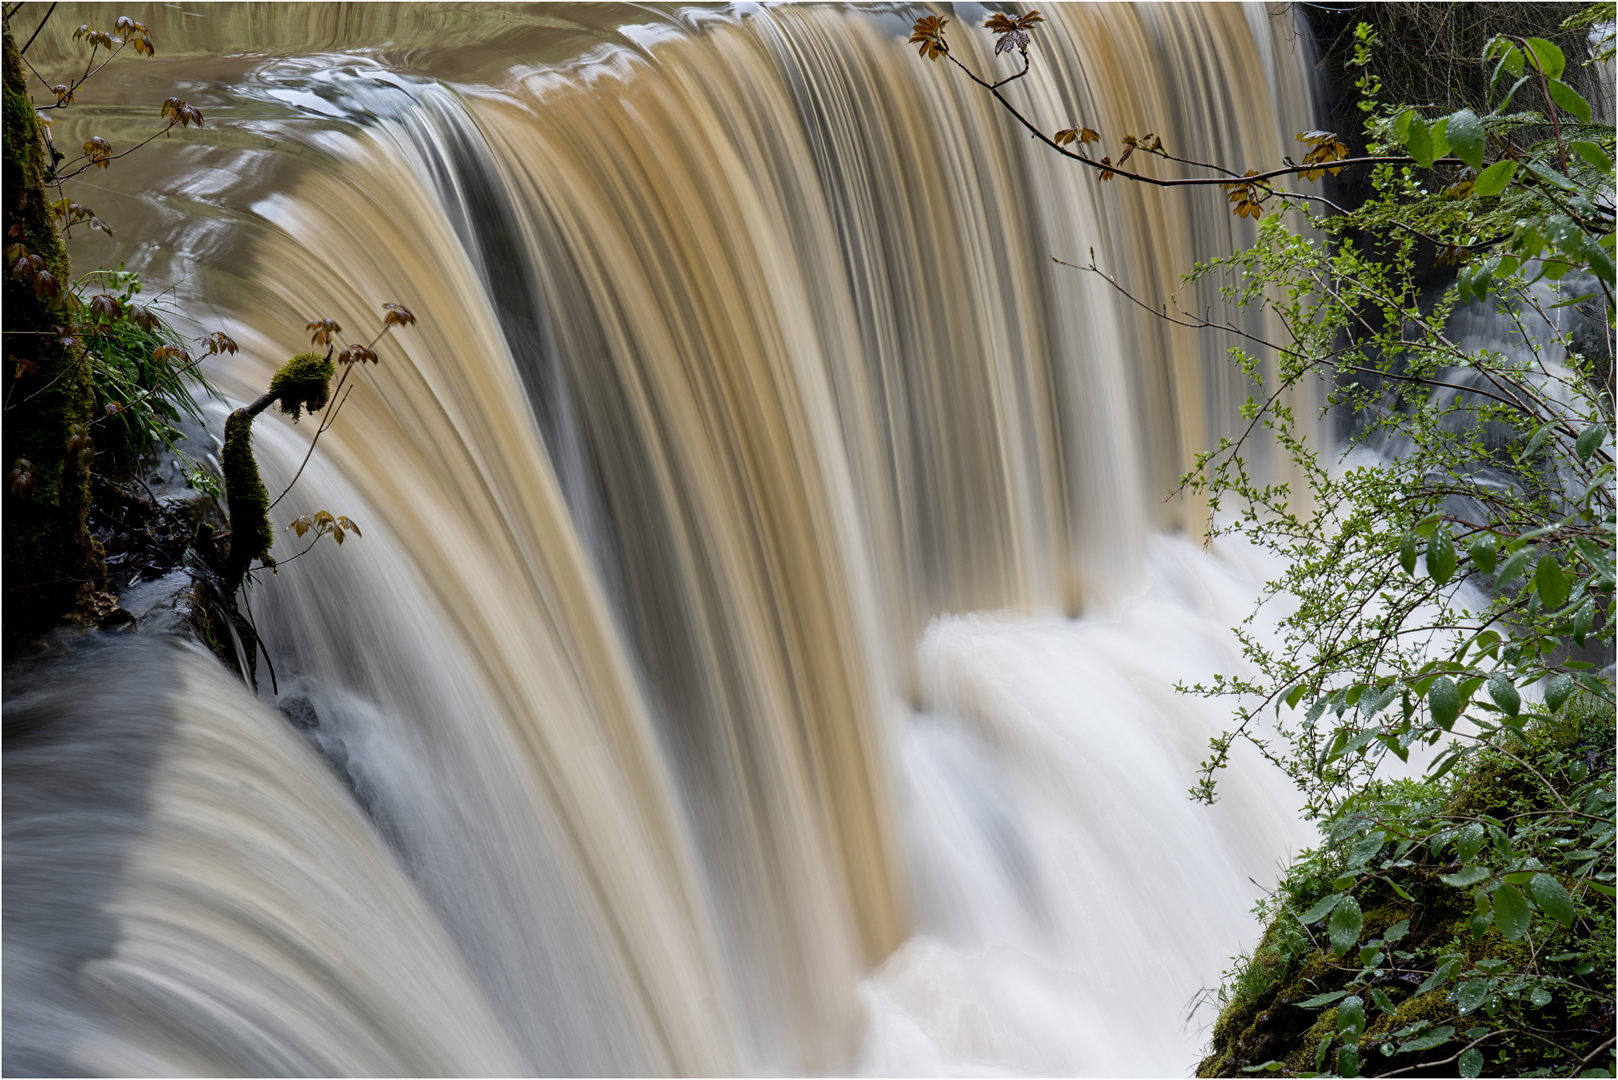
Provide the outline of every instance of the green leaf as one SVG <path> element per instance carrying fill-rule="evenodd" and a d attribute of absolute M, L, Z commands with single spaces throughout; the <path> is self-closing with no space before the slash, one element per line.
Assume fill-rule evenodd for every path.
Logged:
<path fill-rule="evenodd" d="M 1590 123 L 1591 111 L 1589 104 L 1570 86 L 1558 79 L 1552 79 L 1547 86 L 1549 95 L 1554 103 L 1563 110 L 1579 118 L 1581 122 Z"/>
<path fill-rule="evenodd" d="M 1545 702 L 1548 709 L 1554 713 L 1570 698 L 1577 688 L 1577 684 L 1571 674 L 1563 673 L 1552 678 L 1547 685 L 1545 692 Z"/>
<path fill-rule="evenodd" d="M 1318 1008 L 1335 1002 L 1347 996 L 1348 990 L 1339 990 L 1322 994 L 1297 1003 L 1299 1008 Z"/>
<path fill-rule="evenodd" d="M 1403 939 L 1409 933 L 1410 920 L 1406 918 L 1400 920 L 1392 925 L 1385 931 L 1383 936 L 1386 943 L 1391 945 Z"/>
<path fill-rule="evenodd" d="M 1534 454 L 1549 436 L 1553 434 L 1559 422 L 1553 420 L 1539 427 L 1531 436 L 1523 451 L 1518 455 L 1520 460 L 1527 460 Z"/>
<path fill-rule="evenodd" d="M 1301 915 L 1299 917 L 1300 922 L 1305 925 L 1311 925 L 1325 918 L 1344 898 L 1344 894 L 1336 893 L 1322 899 Z"/>
<path fill-rule="evenodd" d="M 1447 732 L 1460 713 L 1461 701 L 1457 685 L 1447 676 L 1439 676 L 1433 683 L 1428 693 L 1428 702 L 1434 721 Z"/>
<path fill-rule="evenodd" d="M 1292 689 L 1286 696 L 1284 700 L 1289 708 L 1295 708 L 1298 702 L 1306 691 L 1307 687 L 1301 684 Z"/>
<path fill-rule="evenodd" d="M 1490 675 L 1487 684 L 1487 688 L 1496 705 L 1508 716 L 1514 717 L 1519 714 L 1521 703 L 1520 695 L 1510 679 L 1503 673 L 1498 671 Z"/>
<path fill-rule="evenodd" d="M 1341 1076 L 1347 1078 L 1357 1078 L 1359 1075 L 1357 1057 L 1357 1046 L 1342 1046 L 1338 1052 L 1338 1071 Z"/>
<path fill-rule="evenodd" d="M 1416 110 L 1408 107 L 1395 117 L 1392 124 L 1392 131 L 1397 141 L 1402 144 L 1407 143 L 1411 123 L 1417 116 Z"/>
<path fill-rule="evenodd" d="M 1323 1066 L 1330 1047 L 1334 1039 L 1334 1036 L 1328 1036 L 1321 1039 L 1317 1045 L 1314 1062 L 1317 1073 Z"/>
<path fill-rule="evenodd" d="M 1481 825 L 1474 822 L 1467 825 L 1456 834 L 1454 844 L 1458 859 L 1464 863 L 1473 858 L 1482 847 L 1485 840 L 1485 834 Z"/>
<path fill-rule="evenodd" d="M 1459 1076 L 1465 1078 L 1474 1078 L 1480 1076 L 1484 1063 L 1484 1057 L 1481 1051 L 1476 1047 L 1472 1047 L 1462 1052 L 1457 1062 Z"/>
<path fill-rule="evenodd" d="M 1396 1007 L 1384 991 L 1373 987 L 1369 992 L 1371 999 L 1383 1013 L 1392 1014 L 1396 1013 Z"/>
<path fill-rule="evenodd" d="M 1352 867 L 1362 866 L 1378 853 L 1385 842 L 1385 834 L 1376 830 L 1357 842 L 1351 850 L 1348 865 Z"/>
<path fill-rule="evenodd" d="M 1353 896 L 1345 896 L 1337 905 L 1333 911 L 1328 925 L 1328 935 L 1333 949 L 1338 957 L 1342 957 L 1357 944 L 1362 926 L 1362 914 L 1360 906 Z"/>
<path fill-rule="evenodd" d="M 1439 585 L 1445 584 L 1453 574 L 1457 561 L 1454 545 L 1447 529 L 1439 527 L 1428 542 L 1426 554 L 1426 565 L 1429 576 Z"/>
<path fill-rule="evenodd" d="M 1434 160 L 1433 139 L 1429 125 L 1418 117 L 1412 116 L 1409 122 L 1405 143 L 1410 155 L 1419 167 L 1430 168 Z"/>
<path fill-rule="evenodd" d="M 1582 158 L 1601 173 L 1606 174 L 1613 172 L 1613 161 L 1598 144 L 1583 140 L 1575 140 L 1568 143 L 1568 148 Z"/>
<path fill-rule="evenodd" d="M 1588 461 L 1592 454 L 1600 447 L 1607 437 L 1608 430 L 1605 424 L 1598 423 L 1586 427 L 1579 435 L 1576 444 L 1576 451 L 1580 461 Z"/>
<path fill-rule="evenodd" d="M 1490 870 L 1480 865 L 1466 865 L 1457 873 L 1440 876 L 1440 880 L 1447 884 L 1459 888 L 1466 888 L 1484 880 L 1491 876 Z"/>
<path fill-rule="evenodd" d="M 1448 116 L 1434 122 L 1431 129 L 1432 151 L 1432 156 L 1435 162 L 1443 158 L 1449 153 L 1450 145 L 1447 135 L 1447 130 L 1450 120 Z"/>
<path fill-rule="evenodd" d="M 1525 570 L 1530 562 L 1532 549 L 1525 548 L 1514 553 L 1509 556 L 1496 574 L 1495 583 L 1497 588 L 1502 590 Z"/>
<path fill-rule="evenodd" d="M 1496 926 L 1508 941 L 1517 941 L 1526 933 L 1531 919 L 1531 912 L 1526 899 L 1515 886 L 1506 883 L 1500 885 L 1492 895 L 1493 908 Z"/>
<path fill-rule="evenodd" d="M 1577 645 L 1583 646 L 1593 623 L 1596 610 L 1595 597 L 1589 597 L 1576 610 L 1573 622 L 1573 636 Z"/>
<path fill-rule="evenodd" d="M 1543 38 L 1531 37 L 1525 40 L 1529 50 L 1546 79 L 1559 79 L 1565 68 L 1565 57 L 1561 49 L 1553 43 Z"/>
<path fill-rule="evenodd" d="M 1337 1013 L 1338 1032 L 1345 1034 L 1351 1033 L 1357 1039 L 1365 1030 L 1366 1018 L 1362 999 L 1356 995 L 1347 997 L 1339 1004 Z"/>
<path fill-rule="evenodd" d="M 1464 109 L 1451 114 L 1447 119 L 1445 134 L 1455 154 L 1475 170 L 1481 170 L 1486 138 L 1483 123 L 1471 109 Z"/>
<path fill-rule="evenodd" d="M 1458 1007 L 1461 1015 L 1465 1015 L 1475 1010 L 1484 1003 L 1488 994 L 1490 980 L 1483 978 L 1476 978 L 1467 981 L 1456 988 L 1451 997 Z"/>
<path fill-rule="evenodd" d="M 1419 537 L 1415 530 L 1409 530 L 1403 534 L 1400 543 L 1400 552 L 1399 557 L 1400 563 L 1407 575 L 1414 575 L 1418 555 Z"/>
<path fill-rule="evenodd" d="M 1553 995 L 1543 987 L 1534 987 L 1530 992 L 1528 996 L 1531 1003 L 1536 1007 L 1542 1008 L 1546 1005 L 1550 1004 L 1553 999 Z"/>
<path fill-rule="evenodd" d="M 1450 1040 L 1455 1035 L 1455 1027 L 1446 1025 L 1401 1044 L 1398 1052 L 1417 1052 L 1432 1049 L 1442 1045 Z"/>
<path fill-rule="evenodd" d="M 1572 582 L 1563 572 L 1557 557 L 1553 554 L 1547 554 L 1538 564 L 1533 581 L 1542 603 L 1546 609 L 1555 609 L 1561 607 L 1567 600 L 1571 590 Z"/>
<path fill-rule="evenodd" d="M 1544 873 L 1535 873 L 1528 883 L 1527 890 L 1529 895 L 1542 911 L 1565 926 L 1572 926 L 1575 916 L 1572 899 L 1566 890 L 1556 878 Z"/>
<path fill-rule="evenodd" d="M 1471 194 L 1475 196 L 1496 196 L 1505 189 L 1515 174 L 1518 164 L 1509 158 L 1495 162 L 1483 170 L 1474 182 Z"/>

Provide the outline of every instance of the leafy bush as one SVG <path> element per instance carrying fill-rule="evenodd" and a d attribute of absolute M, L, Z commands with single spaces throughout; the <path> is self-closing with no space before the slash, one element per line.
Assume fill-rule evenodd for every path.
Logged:
<path fill-rule="evenodd" d="M 1258 948 L 1227 974 L 1211 1052 L 1198 1069 L 1201 1076 L 1277 1071 L 1290 1076 L 1395 1071 L 1433 1074 L 1588 1075 L 1613 1028 L 1613 715 L 1603 700 L 1585 695 L 1558 714 L 1498 737 L 1463 767 L 1442 778 L 1370 784 L 1323 824 L 1326 842 L 1296 859 L 1276 891 L 1256 909 L 1269 924 Z"/>
<path fill-rule="evenodd" d="M 111 457 L 110 471 L 130 471 L 149 448 L 160 445 L 173 453 L 180 434 L 174 425 L 185 417 L 201 422 L 196 394 L 215 394 L 179 335 L 164 316 L 159 305 L 137 301 L 143 287 L 137 273 L 120 271 L 96 270 L 75 285 L 78 328 L 93 375 L 98 449 Z"/>

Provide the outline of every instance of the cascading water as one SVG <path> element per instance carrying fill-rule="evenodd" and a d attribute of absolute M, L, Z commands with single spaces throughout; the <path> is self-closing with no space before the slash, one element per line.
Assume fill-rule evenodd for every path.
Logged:
<path fill-rule="evenodd" d="M 1238 944 L 1252 888 L 1302 836 L 1273 777 L 1241 773 L 1212 812 L 1183 797 L 1218 712 L 1174 697 L 1170 684 L 1239 662 L 1223 638 L 1258 579 L 1157 532 L 1197 526 L 1198 508 L 1164 497 L 1193 454 L 1229 427 L 1244 393 L 1213 342 L 1146 316 L 1099 278 L 1051 264 L 1089 257 L 1154 304 L 1193 262 L 1243 242 L 1216 189 L 1182 195 L 1098 183 L 1021 138 L 988 98 L 903 46 L 909 11 L 818 7 L 663 12 L 571 7 L 552 12 L 358 6 L 154 14 L 163 58 L 123 69 L 114 99 L 178 84 L 210 117 L 204 136 L 136 158 L 96 209 L 136 242 L 79 246 L 79 267 L 124 260 L 224 323 L 245 349 L 211 373 L 233 402 L 256 396 L 307 320 L 328 315 L 361 334 L 384 300 L 408 302 L 421 324 L 388 339 L 275 518 L 326 508 L 359 520 L 364 539 L 317 548 L 247 594 L 279 673 L 279 707 L 318 747 L 189 652 L 111 641 L 32 677 L 7 709 L 7 1071 L 691 1073 L 837 1071 L 1160 1073 L 1185 1069 L 1200 1038 L 1181 1026 L 1182 1004 Z M 1059 7 L 1042 30 L 1026 98 L 1033 115 L 1118 135 L 1151 129 L 1186 157 L 1225 162 L 1276 161 L 1312 117 L 1293 24 L 1254 6 Z M 292 480 L 312 427 L 260 420 L 257 452 L 272 493 Z M 63 34 L 38 46 L 45 64 L 71 47 Z"/>

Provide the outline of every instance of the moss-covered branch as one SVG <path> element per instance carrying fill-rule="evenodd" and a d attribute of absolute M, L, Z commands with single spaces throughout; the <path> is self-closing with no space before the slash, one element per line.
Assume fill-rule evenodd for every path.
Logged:
<path fill-rule="evenodd" d="M 252 448 L 251 429 L 254 419 L 273 404 L 296 419 L 306 410 L 314 414 L 327 405 L 334 366 L 330 349 L 323 355 L 314 351 L 296 354 L 273 375 L 269 391 L 248 405 L 233 411 L 226 420 L 222 460 L 227 506 L 231 527 L 231 545 L 224 572 L 231 589 L 239 585 L 255 558 L 272 567 L 276 563 L 269 553 L 275 534 L 268 518 L 269 500 Z"/>

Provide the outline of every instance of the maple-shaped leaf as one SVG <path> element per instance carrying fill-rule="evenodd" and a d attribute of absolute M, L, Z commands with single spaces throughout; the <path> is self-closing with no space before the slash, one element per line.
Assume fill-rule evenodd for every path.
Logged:
<path fill-rule="evenodd" d="M 37 483 L 34 473 L 34 466 L 27 459 L 17 458 L 7 475 L 8 487 L 12 495 L 18 497 L 25 497 L 35 489 Z"/>
<path fill-rule="evenodd" d="M 998 38 L 995 50 L 996 56 L 1012 48 L 1016 48 L 1021 52 L 1026 52 L 1030 42 L 1028 30 L 1038 23 L 1044 21 L 1043 17 L 1036 9 L 1019 16 L 1010 16 L 1000 13 L 992 14 L 983 27 L 995 34 Z"/>
<path fill-rule="evenodd" d="M 330 346 L 333 334 L 340 332 L 342 328 L 335 320 L 328 318 L 312 320 L 306 325 L 306 329 L 312 331 L 311 343 L 326 344 Z"/>
<path fill-rule="evenodd" d="M 125 35 L 130 45 L 139 53 L 149 57 L 155 54 L 151 38 L 151 32 L 148 27 L 126 16 L 120 16 L 115 22 L 115 30 Z"/>
<path fill-rule="evenodd" d="M 1104 181 L 1108 181 L 1115 177 L 1115 173 L 1111 170 L 1112 162 L 1109 156 L 1102 158 L 1101 163 L 1103 167 L 1100 176 L 1100 180 Z"/>
<path fill-rule="evenodd" d="M 384 322 L 385 326 L 399 326 L 412 325 L 416 323 L 416 318 L 408 308 L 399 303 L 387 302 L 382 305 L 385 311 Z"/>
<path fill-rule="evenodd" d="M 198 339 L 200 343 L 206 345 L 210 355 L 224 353 L 235 354 L 240 348 L 234 340 L 222 332 L 217 331 L 209 335 Z"/>
<path fill-rule="evenodd" d="M 123 313 L 123 307 L 118 298 L 106 293 L 100 293 L 92 297 L 88 305 L 91 314 L 111 320 L 119 318 Z"/>
<path fill-rule="evenodd" d="M 949 18 L 937 16 L 926 16 L 916 20 L 912 28 L 912 35 L 908 43 L 919 45 L 919 55 L 925 59 L 934 60 L 948 54 L 948 47 L 944 40 L 943 34 Z"/>
<path fill-rule="evenodd" d="M 177 125 L 184 127 L 194 123 L 198 126 L 203 125 L 203 114 L 195 107 L 177 97 L 169 97 L 162 103 L 160 115 L 169 119 L 168 128 Z"/>
<path fill-rule="evenodd" d="M 1079 124 L 1075 124 L 1070 128 L 1057 132 L 1053 139 L 1059 145 L 1064 145 L 1077 141 L 1081 144 L 1081 148 L 1091 142 L 1099 141 L 1100 136 L 1094 130 Z"/>
<path fill-rule="evenodd" d="M 366 362 L 379 363 L 376 353 L 366 346 L 355 344 L 347 347 L 339 352 L 336 357 L 337 362 L 341 364 L 362 363 Z"/>
<path fill-rule="evenodd" d="M 90 164 L 104 168 L 109 166 L 112 155 L 112 148 L 108 140 L 100 136 L 94 136 L 84 144 L 84 153 Z"/>

